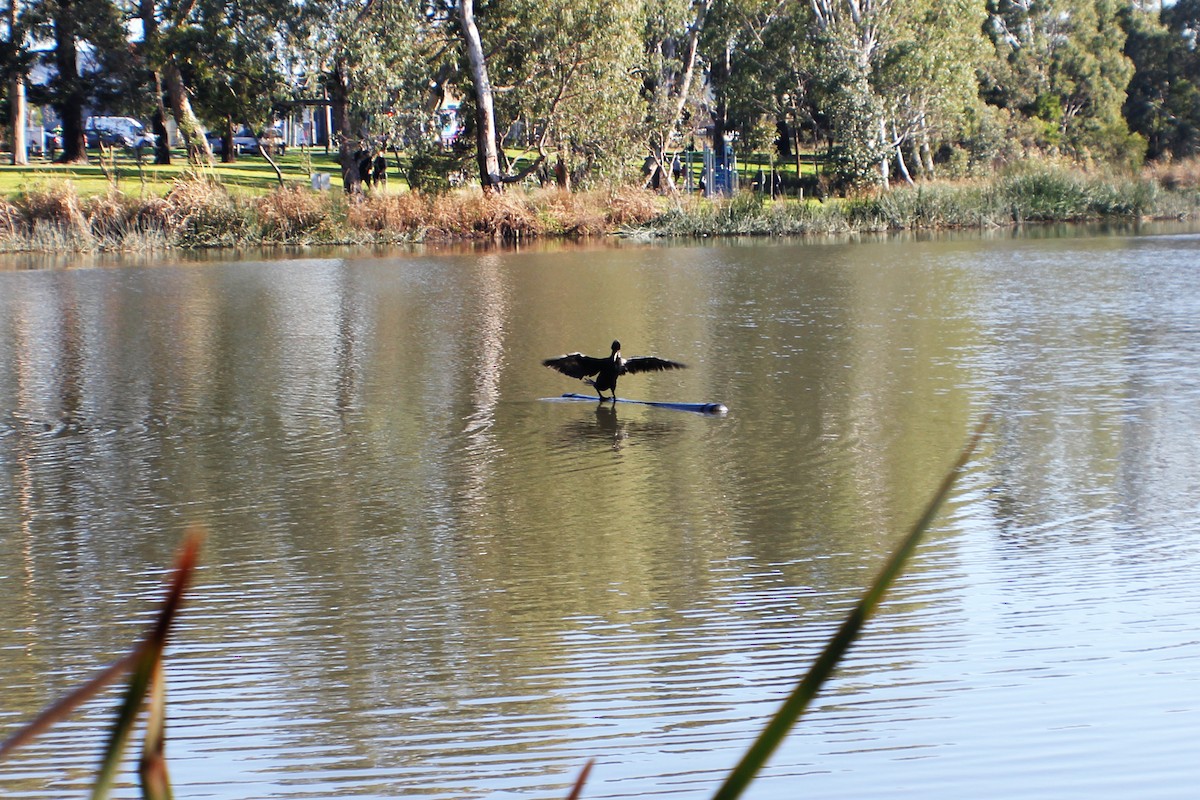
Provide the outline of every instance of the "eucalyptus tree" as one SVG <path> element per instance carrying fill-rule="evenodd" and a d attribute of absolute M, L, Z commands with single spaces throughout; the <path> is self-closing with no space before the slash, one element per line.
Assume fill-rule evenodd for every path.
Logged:
<path fill-rule="evenodd" d="M 202 25 L 197 21 L 204 14 L 199 0 L 139 0 L 138 13 L 142 27 L 141 51 L 145 66 L 155 87 L 156 111 L 156 132 L 165 132 L 162 117 L 169 112 L 183 141 L 190 163 L 212 162 L 212 154 L 202 125 L 192 106 L 192 91 L 186 76 L 204 63 L 204 52 L 196 44 Z M 159 159 L 167 155 L 160 150 Z"/>
<path fill-rule="evenodd" d="M 982 8 L 971 0 L 814 0 L 785 4 L 781 12 L 773 12 L 762 29 L 762 60 L 772 59 L 777 110 L 795 125 L 809 125 L 817 136 L 829 137 L 830 166 L 836 179 L 844 184 L 871 183 L 887 186 L 894 173 L 910 183 L 913 179 L 911 163 L 927 174 L 933 172 L 933 154 L 939 143 L 954 137 L 977 100 L 976 66 L 986 42 L 979 31 L 984 19 Z"/>
<path fill-rule="evenodd" d="M 297 68 L 322 88 L 331 109 L 345 191 L 353 195 L 361 194 L 360 154 L 370 152 L 389 131 L 397 108 L 408 111 L 429 93 L 428 81 L 414 86 L 412 62 L 426 42 L 425 34 L 440 36 L 433 24 L 435 8 L 417 0 L 329 0 L 321 3 L 304 3 L 301 13 L 304 39 L 295 60 Z"/>
<path fill-rule="evenodd" d="M 976 71 L 987 43 L 981 31 L 985 17 L 983 8 L 973 0 L 906 0 L 891 32 L 890 39 L 872 73 L 881 100 L 884 119 L 883 141 L 891 148 L 898 175 L 911 184 L 912 178 L 905 153 L 911 153 L 914 164 L 926 175 L 932 175 L 935 169 L 933 154 L 940 143 L 956 139 L 979 104 Z"/>
<path fill-rule="evenodd" d="M 224 142 L 222 161 L 235 161 L 236 154 L 232 144 L 235 126 L 245 124 L 257 132 L 270 122 L 289 93 L 287 79 L 275 54 L 281 50 L 288 33 L 287 24 L 293 10 L 289 0 L 196 0 L 186 25 L 175 26 L 170 42 L 175 53 L 187 53 L 187 59 L 181 61 L 181 71 L 194 101 L 196 115 L 211 128 L 221 131 Z"/>
<path fill-rule="evenodd" d="M 1179 0 L 1171 5 L 1152 10 L 1129 6 L 1123 23 L 1127 33 L 1126 52 L 1136 66 L 1122 113 L 1133 130 L 1146 137 L 1148 144 L 1147 158 L 1189 157 L 1200 153 L 1200 55 L 1196 48 L 1196 35 L 1200 28 L 1200 3 L 1195 0 Z"/>
<path fill-rule="evenodd" d="M 641 93 L 645 114 L 641 127 L 641 137 L 652 171 L 670 189 L 674 190 L 669 154 L 683 147 L 700 121 L 702 84 L 697 78 L 701 65 L 699 56 L 700 40 L 713 0 L 645 0 L 642 14 L 644 33 L 644 56 L 637 70 L 642 82 Z"/>
<path fill-rule="evenodd" d="M 83 111 L 93 97 L 97 87 L 111 71 L 111 62 L 127 52 L 123 22 L 117 6 L 110 0 L 32 0 L 25 10 L 24 18 L 33 36 L 51 42 L 53 46 L 49 58 L 52 75 L 47 85 L 36 92 L 53 107 L 62 122 L 64 149 L 59 160 L 65 163 L 86 162 L 87 158 L 83 125 Z M 85 62 L 80 56 L 81 50 L 89 52 L 94 57 Z"/>
<path fill-rule="evenodd" d="M 551 4 L 535 0 L 514 0 L 485 5 L 470 13 L 478 38 L 462 30 L 466 69 L 460 73 L 475 116 L 481 180 L 485 188 L 496 189 L 520 180 L 554 158 L 556 179 L 560 186 L 569 186 L 572 174 L 580 178 L 603 167 L 619 173 L 634 152 L 639 117 L 638 81 L 632 70 L 639 60 L 641 46 L 637 0 L 563 0 Z M 522 149 L 521 157 L 508 159 L 501 143 Z M 464 10 L 472 4 L 467 0 L 459 4 Z M 463 13 L 459 22 L 465 25 L 468 15 Z M 492 120 L 487 120 L 490 105 Z"/>
<path fill-rule="evenodd" d="M 700 38 L 701 55 L 707 68 L 708 108 L 715 161 L 720 168 L 727 168 L 725 141 L 735 133 L 739 144 L 747 151 L 758 151 L 770 145 L 775 119 L 778 115 L 773 84 L 782 63 L 772 48 L 779 43 L 771 40 L 770 31 L 784 20 L 788 4 L 769 0 L 712 0 Z"/>
<path fill-rule="evenodd" d="M 31 59 L 27 42 L 25 29 L 21 19 L 21 6 L 18 0 L 10 0 L 6 16 L 7 28 L 7 38 L 3 41 L 2 64 L 9 108 L 9 119 L 11 162 L 14 166 L 28 164 L 26 133 L 28 107 L 26 99 L 26 80 Z"/>
<path fill-rule="evenodd" d="M 802 148 L 806 137 L 811 137 L 815 151 L 819 144 L 828 142 L 832 133 L 832 126 L 824 111 L 819 79 L 817 42 L 812 34 L 813 20 L 810 4 L 802 2 L 784 2 L 779 5 L 771 21 L 758 35 L 759 43 L 755 52 L 756 59 L 761 66 L 761 76 L 778 128 L 778 143 L 783 154 L 793 156 L 798 176 L 802 173 Z"/>
<path fill-rule="evenodd" d="M 888 133 L 884 102 L 876 84 L 874 70 L 891 45 L 893 35 L 902 18 L 900 3 L 904 0 L 812 0 L 811 33 L 817 58 L 815 69 L 822 96 L 821 106 L 831 122 L 837 145 L 833 152 L 835 168 L 844 181 L 852 182 L 886 182 L 893 143 Z"/>
<path fill-rule="evenodd" d="M 1040 123 L 1035 145 L 1081 157 L 1097 152 L 1117 157 L 1136 146 L 1120 113 L 1134 67 L 1123 51 L 1126 37 L 1121 21 L 1125 0 L 989 0 L 987 30 L 997 53 L 985 75 L 985 98 L 992 104 Z"/>

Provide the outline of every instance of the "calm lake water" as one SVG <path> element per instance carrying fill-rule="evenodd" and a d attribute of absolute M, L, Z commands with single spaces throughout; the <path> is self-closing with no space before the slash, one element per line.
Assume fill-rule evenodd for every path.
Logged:
<path fill-rule="evenodd" d="M 353 255 L 0 272 L 0 736 L 123 652 L 154 613 L 173 553 L 189 523 L 209 530 L 196 583 L 168 652 L 170 764 L 178 798 L 562 798 L 587 759 L 596 758 L 585 798 L 710 796 L 917 515 L 977 421 L 996 412 L 982 451 L 863 640 L 748 794 L 753 798 L 1179 798 L 1193 795 L 1200 769 L 1200 234 L 1171 233 L 937 237 L 880 241 L 593 247 L 558 251 Z M 110 692 L 0 766 L 0 794 L 7 798 L 85 797 L 115 696 Z M 547 399 L 588 388 L 541 366 L 540 359 L 577 349 L 601 355 L 617 336 L 628 355 L 653 354 L 690 363 L 690 370 L 624 377 L 618 393 L 627 398 L 727 404 L 727 416 Z M 116 796 L 138 796 L 129 772 Z"/>

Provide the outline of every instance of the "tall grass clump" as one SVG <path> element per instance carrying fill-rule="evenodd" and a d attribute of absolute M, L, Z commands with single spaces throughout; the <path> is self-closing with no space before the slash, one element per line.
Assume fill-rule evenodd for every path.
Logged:
<path fill-rule="evenodd" d="M 531 190 L 528 197 L 539 221 L 540 235 L 577 237 L 604 234 L 610 229 L 609 219 L 604 205 L 592 192 L 574 192 L 556 186 Z"/>
<path fill-rule="evenodd" d="M 91 249 L 93 244 L 89 225 L 83 209 L 83 205 L 74 187 L 67 182 L 23 191 L 12 202 L 17 211 L 19 229 L 29 249 L 65 250 L 72 251 Z"/>
<path fill-rule="evenodd" d="M 1200 158 L 1190 158 L 1178 161 L 1157 162 L 1149 166 L 1145 171 L 1146 178 L 1159 187 L 1156 210 L 1160 216 L 1170 216 L 1180 218 L 1195 217 L 1200 209 Z"/>
<path fill-rule="evenodd" d="M 590 194 L 595 198 L 594 202 L 602 202 L 609 231 L 647 224 L 662 213 L 663 203 L 659 197 L 652 193 L 639 188 L 626 186 L 592 190 Z"/>
<path fill-rule="evenodd" d="M 770 200 L 747 192 L 728 199 L 708 199 L 697 197 L 684 197 L 657 217 L 642 226 L 640 235 L 657 236 L 758 236 L 842 233 L 853 229 L 847 212 L 849 205 L 843 201 L 820 202 L 813 200 Z"/>
<path fill-rule="evenodd" d="M 1200 157 L 1192 157 L 1179 160 L 1158 161 L 1151 164 L 1146 168 L 1147 176 L 1168 191 L 1191 192 L 1200 192 Z"/>
<path fill-rule="evenodd" d="M 429 235 L 436 238 L 490 239 L 500 241 L 518 241 L 538 236 L 544 232 L 544 225 L 527 195 L 517 191 L 498 193 L 486 193 L 478 191 L 461 190 L 435 196 L 430 205 Z"/>
<path fill-rule="evenodd" d="M 1013 222 L 1083 221 L 1112 217 L 1141 217 L 1155 213 L 1160 190 L 1154 181 L 1142 178 L 1087 174 L 1052 166 L 1039 166 L 1032 169 L 1012 173 L 1001 178 L 997 188 L 997 194 L 1002 205 L 1007 208 Z"/>
<path fill-rule="evenodd" d="M 168 244 L 168 234 L 170 223 L 165 201 L 156 197 L 145 199 L 113 191 L 91 197 L 84 204 L 84 212 L 87 219 L 95 248 L 109 250 L 141 250 L 165 248 Z"/>
<path fill-rule="evenodd" d="M 364 232 L 376 241 L 419 241 L 424 240 L 429 222 L 431 206 L 430 197 L 419 191 L 411 191 L 398 194 L 371 194 L 358 202 L 347 204 L 346 223 L 351 230 Z"/>
<path fill-rule="evenodd" d="M 904 185 L 880 194 L 876 200 L 876 218 L 889 230 L 915 230 L 953 228 L 986 227 L 999 224 L 999 211 L 989 190 L 983 183 L 963 181 L 938 183 L 925 182 L 914 185 Z"/>
<path fill-rule="evenodd" d="M 218 183 L 201 177 L 178 180 L 165 198 L 173 243 L 180 247 L 207 247 L 244 245 L 253 241 L 256 230 L 255 221 L 250 210 L 246 205 L 236 202 L 227 189 Z"/>
<path fill-rule="evenodd" d="M 328 198 L 300 187 L 284 187 L 256 199 L 255 206 L 259 237 L 263 243 L 282 244 L 307 244 L 331 241 L 336 238 L 337 230 L 333 206 Z"/>

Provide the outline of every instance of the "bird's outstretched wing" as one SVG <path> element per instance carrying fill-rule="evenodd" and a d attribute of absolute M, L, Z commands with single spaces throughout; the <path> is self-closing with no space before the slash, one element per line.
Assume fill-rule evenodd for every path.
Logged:
<path fill-rule="evenodd" d="M 624 372 L 633 373 L 686 368 L 686 365 L 682 363 L 650 356 L 648 357 L 636 357 L 625 360 L 624 365 Z"/>
<path fill-rule="evenodd" d="M 577 352 L 544 360 L 543 365 L 551 368 L 571 377 L 579 379 L 598 374 L 606 360 L 587 356 Z"/>

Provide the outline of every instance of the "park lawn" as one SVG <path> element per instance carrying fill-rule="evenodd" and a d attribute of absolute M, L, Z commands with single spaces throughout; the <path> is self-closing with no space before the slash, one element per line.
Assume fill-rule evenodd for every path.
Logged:
<path fill-rule="evenodd" d="M 112 187 L 130 196 L 162 196 L 168 193 L 179 179 L 199 175 L 210 176 L 232 192 L 252 195 L 267 194 L 280 186 L 274 170 L 261 155 L 240 155 L 236 163 L 226 164 L 217 159 L 212 166 L 195 169 L 189 165 L 181 150 L 173 151 L 171 165 L 156 165 L 146 156 L 140 164 L 132 152 L 105 153 L 102 161 L 97 150 L 89 150 L 89 164 L 57 164 L 40 157 L 32 157 L 28 166 L 13 166 L 7 153 L 0 153 L 0 198 L 14 198 L 24 193 L 69 184 L 78 196 L 84 198 L 105 195 Z M 342 187 L 341 173 L 333 152 L 326 153 L 324 148 L 308 149 L 292 148 L 285 154 L 275 158 L 287 186 L 311 186 L 311 174 L 318 172 L 329 173 L 331 191 L 340 191 Z M 766 156 L 751 156 L 737 162 L 741 181 L 752 181 L 759 168 L 770 169 L 770 163 Z M 388 157 L 389 177 L 387 192 L 392 193 L 407 190 L 407 181 L 397 171 L 394 157 Z M 775 160 L 774 168 L 785 177 L 796 175 L 795 161 Z M 700 162 L 692 163 L 695 180 L 700 176 Z M 805 160 L 806 173 L 812 168 Z"/>
<path fill-rule="evenodd" d="M 222 163 L 218 158 L 212 166 L 196 169 L 189 165 L 181 151 L 173 152 L 171 165 L 156 165 L 146 157 L 140 165 L 132 153 L 122 152 L 112 156 L 106 154 L 102 163 L 97 151 L 89 150 L 89 164 L 57 164 L 34 156 L 26 166 L 14 166 L 6 153 L 0 166 L 0 197 L 12 198 L 29 191 L 35 191 L 69 183 L 80 197 L 103 195 L 113 187 L 128 195 L 162 196 L 169 192 L 179 178 L 201 175 L 211 176 L 232 191 L 250 194 L 265 194 L 279 187 L 279 182 L 275 172 L 262 156 L 242 155 L 232 164 Z M 331 189 L 340 191 L 342 187 L 340 168 L 334 160 L 335 154 L 319 149 L 305 152 L 295 148 L 275 159 L 283 174 L 285 185 L 310 186 L 312 172 L 329 172 Z M 389 163 L 389 189 L 402 189 L 406 184 L 395 172 L 395 163 Z"/>

